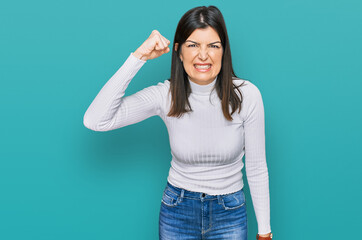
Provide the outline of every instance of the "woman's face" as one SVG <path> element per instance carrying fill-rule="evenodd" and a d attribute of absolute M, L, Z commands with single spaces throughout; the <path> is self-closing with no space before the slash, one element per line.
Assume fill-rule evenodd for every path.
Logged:
<path fill-rule="evenodd" d="M 206 29 L 196 29 L 181 46 L 182 47 L 180 55 L 180 59 L 182 60 L 184 68 L 190 79 L 192 81 L 200 85 L 208 84 L 212 82 L 220 72 L 222 61 L 223 50 L 220 38 L 215 30 L 211 27 L 207 27 Z M 178 43 L 174 44 L 177 50 Z"/>

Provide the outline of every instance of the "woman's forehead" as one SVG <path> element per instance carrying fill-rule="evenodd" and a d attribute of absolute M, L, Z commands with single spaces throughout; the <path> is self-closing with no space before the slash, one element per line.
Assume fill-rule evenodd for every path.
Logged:
<path fill-rule="evenodd" d="M 195 29 L 192 33 L 187 39 L 186 41 L 189 40 L 199 43 L 203 42 L 208 44 L 214 42 L 220 41 L 220 38 L 218 34 L 213 28 L 209 27 L 208 27 L 204 29 Z"/>

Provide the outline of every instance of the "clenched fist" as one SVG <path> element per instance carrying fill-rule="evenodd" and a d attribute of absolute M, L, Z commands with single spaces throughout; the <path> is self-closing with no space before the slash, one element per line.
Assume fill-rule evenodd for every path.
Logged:
<path fill-rule="evenodd" d="M 170 43 L 170 41 L 160 34 L 157 30 L 153 30 L 148 39 L 132 54 L 136 57 L 140 59 L 145 61 L 147 60 L 156 58 L 164 54 L 169 52 L 170 50 L 168 46 Z"/>

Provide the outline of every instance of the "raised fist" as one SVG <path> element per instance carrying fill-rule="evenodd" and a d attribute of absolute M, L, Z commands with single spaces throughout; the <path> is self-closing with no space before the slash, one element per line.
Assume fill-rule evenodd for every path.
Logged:
<path fill-rule="evenodd" d="M 145 61 L 147 60 L 156 58 L 170 51 L 170 49 L 168 46 L 170 43 L 170 41 L 160 34 L 157 30 L 153 30 L 149 37 L 143 43 L 133 54 L 136 57 L 140 59 Z"/>

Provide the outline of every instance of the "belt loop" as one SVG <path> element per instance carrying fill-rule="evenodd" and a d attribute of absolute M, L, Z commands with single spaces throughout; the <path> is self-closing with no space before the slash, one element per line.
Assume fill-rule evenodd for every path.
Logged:
<path fill-rule="evenodd" d="M 181 188 L 181 193 L 179 199 L 179 204 L 183 199 L 184 195 L 184 191 L 186 190 L 182 189 Z"/>
<path fill-rule="evenodd" d="M 222 196 L 221 195 L 217 195 L 219 205 L 220 204 L 222 203 Z"/>

